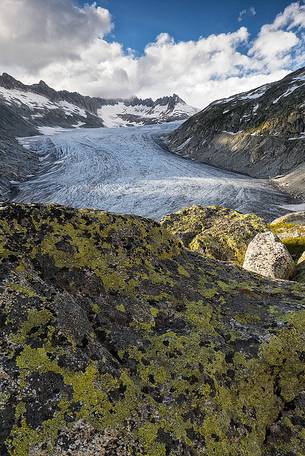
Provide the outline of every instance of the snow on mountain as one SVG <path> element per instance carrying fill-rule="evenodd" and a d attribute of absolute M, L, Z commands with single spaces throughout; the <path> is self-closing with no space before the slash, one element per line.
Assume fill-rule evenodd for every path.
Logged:
<path fill-rule="evenodd" d="M 171 121 L 184 120 L 196 113 L 196 109 L 186 104 L 181 98 L 176 95 L 161 98 L 155 101 L 151 99 L 140 99 L 135 97 L 130 99 L 107 99 L 86 97 L 79 94 L 65 91 L 55 91 L 42 81 L 38 84 L 30 85 L 25 85 L 4 73 L 0 78 L 0 102 L 7 105 L 27 122 L 42 131 L 46 128 L 77 128 L 81 126 L 88 127 L 115 127 L 153 124 Z"/>
<path fill-rule="evenodd" d="M 167 103 L 162 103 L 162 99 L 158 100 L 152 104 L 146 104 L 136 98 L 137 103 L 132 105 L 122 101 L 118 101 L 117 103 L 105 105 L 97 111 L 98 116 L 103 119 L 104 125 L 110 128 L 120 126 L 141 125 L 152 124 L 170 121 L 183 120 L 194 114 L 197 110 L 188 105 L 176 95 L 173 95 Z M 174 100 L 174 103 L 170 104 L 170 100 Z"/>

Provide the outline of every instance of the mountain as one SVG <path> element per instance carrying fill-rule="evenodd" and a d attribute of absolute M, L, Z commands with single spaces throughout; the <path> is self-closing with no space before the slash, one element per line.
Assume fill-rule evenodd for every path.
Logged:
<path fill-rule="evenodd" d="M 150 99 L 142 99 L 135 97 L 128 99 L 106 99 L 83 96 L 78 93 L 65 91 L 57 91 L 49 87 L 44 81 L 31 85 L 26 85 L 18 81 L 8 74 L 4 73 L 0 78 L 0 104 L 10 108 L 15 114 L 21 116 L 23 121 L 42 132 L 47 131 L 46 127 L 56 128 L 97 127 L 113 127 L 142 125 L 173 121 L 184 120 L 198 111 L 188 105 L 176 94 L 169 97 L 160 98 L 154 101 Z M 18 131 L 15 133 L 20 135 Z"/>
<path fill-rule="evenodd" d="M 305 154 L 304 150 L 305 140 L 305 67 L 278 81 L 265 85 L 256 89 L 214 102 L 203 110 L 192 117 L 165 139 L 168 146 L 171 151 L 183 156 L 216 166 L 261 178 L 274 178 L 279 175 L 288 176 L 274 180 L 297 195 L 305 195 L 304 177 L 305 165 Z"/>
<path fill-rule="evenodd" d="M 21 137 L 37 135 L 41 133 L 49 133 L 66 128 L 91 127 L 112 127 L 153 124 L 172 121 L 183 120 L 195 113 L 196 109 L 189 106 L 175 94 L 173 96 L 160 98 L 155 101 L 151 99 L 140 99 L 135 97 L 130 99 L 110 99 L 94 98 L 66 91 L 57 91 L 49 87 L 45 82 L 41 81 L 37 84 L 26 85 L 5 73 L 0 78 L 0 160 L 1 164 L 0 181 L 0 200 L 5 200 L 12 196 L 15 181 L 24 181 L 38 169 L 39 161 L 36 155 L 18 144 L 16 137 Z"/>

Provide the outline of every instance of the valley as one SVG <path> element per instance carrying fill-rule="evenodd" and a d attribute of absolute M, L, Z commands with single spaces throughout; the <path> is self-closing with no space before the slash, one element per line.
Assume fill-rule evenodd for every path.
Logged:
<path fill-rule="evenodd" d="M 170 133 L 180 124 L 176 122 L 157 125 L 114 129 L 106 128 L 88 129 L 84 128 L 68 131 L 48 130 L 48 133 L 56 133 L 49 136 L 37 136 L 20 139 L 19 142 L 38 156 L 40 163 L 39 172 L 20 184 L 14 183 L 17 194 L 14 201 L 26 203 L 38 202 L 47 203 L 57 203 L 78 208 L 86 207 L 108 210 L 118 213 L 136 214 L 158 220 L 167 214 L 192 204 L 211 205 L 221 205 L 245 212 L 255 212 L 269 220 L 288 211 L 289 197 L 273 188 L 267 180 L 248 177 L 185 159 L 162 149 L 158 141 L 159 136 Z"/>

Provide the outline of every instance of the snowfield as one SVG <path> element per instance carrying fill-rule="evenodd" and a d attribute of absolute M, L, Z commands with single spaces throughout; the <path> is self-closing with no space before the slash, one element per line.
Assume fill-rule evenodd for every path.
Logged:
<path fill-rule="evenodd" d="M 254 179 L 191 161 L 175 155 L 163 149 L 155 139 L 177 127 L 177 123 L 152 126 L 120 128 L 81 129 L 57 133 L 51 136 L 40 136 L 20 139 L 24 146 L 33 150 L 39 155 L 41 163 L 40 173 L 24 183 L 18 184 L 19 194 L 14 200 L 20 202 L 50 202 L 74 206 L 80 208 L 84 207 L 97 208 L 119 213 L 130 213 L 158 219 L 181 208 L 195 204 L 210 205 L 221 205 L 247 212 L 253 211 L 270 219 L 288 211 L 281 206 L 289 203 L 286 196 L 274 189 L 267 181 Z"/>

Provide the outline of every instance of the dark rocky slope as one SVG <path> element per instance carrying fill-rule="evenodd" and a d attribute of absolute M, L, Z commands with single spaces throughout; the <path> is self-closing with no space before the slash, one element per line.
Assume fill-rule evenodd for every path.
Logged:
<path fill-rule="evenodd" d="M 177 154 L 227 169 L 248 174 L 255 177 L 268 178 L 293 172 L 297 169 L 302 170 L 288 180 L 292 183 L 285 186 L 295 194 L 304 197 L 305 191 L 303 175 L 305 163 L 305 106 L 304 102 L 305 90 L 305 68 L 290 74 L 280 81 L 266 85 L 254 90 L 225 99 L 214 102 L 202 111 L 189 119 L 177 130 L 167 138 L 168 148 Z"/>
<path fill-rule="evenodd" d="M 26 180 L 28 175 L 34 173 L 38 168 L 38 159 L 35 155 L 18 144 L 15 136 L 30 136 L 34 134 L 39 134 L 33 125 L 26 121 L 12 109 L 0 102 L 0 161 L 1 167 L 0 174 L 0 201 L 8 199 L 14 195 L 14 182 Z"/>
<path fill-rule="evenodd" d="M 237 267 L 206 258 L 184 249 L 178 240 L 158 224 L 141 218 L 120 216 L 89 210 L 76 210 L 59 207 L 8 205 L 0 208 L 0 347 L 0 428 L 1 454 L 18 456 L 35 455 L 121 455 L 164 456 L 168 455 L 269 456 L 297 456 L 305 453 L 305 363 L 304 358 L 305 322 L 305 287 L 297 283 L 273 282 L 245 272 Z"/>

